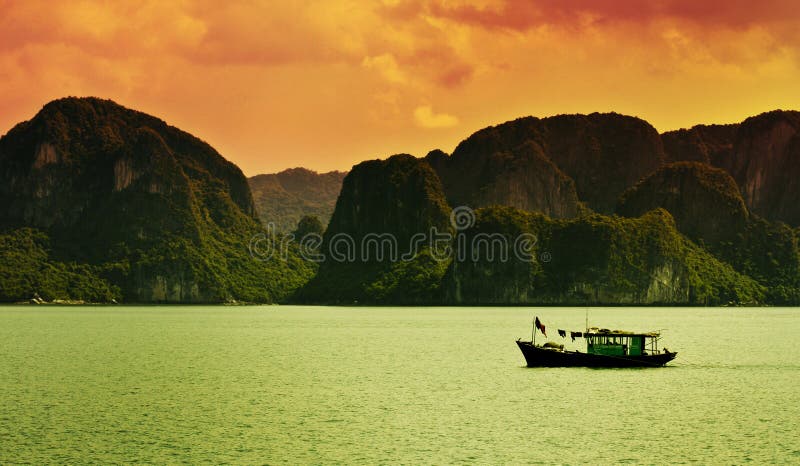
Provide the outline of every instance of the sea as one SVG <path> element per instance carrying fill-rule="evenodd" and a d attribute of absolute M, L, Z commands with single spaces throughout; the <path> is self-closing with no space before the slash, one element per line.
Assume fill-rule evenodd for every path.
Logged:
<path fill-rule="evenodd" d="M 0 306 L 0 464 L 113 464 L 126 463 L 185 464 L 782 464 L 800 464 L 800 308 L 583 308 L 204 306 Z M 554 341 L 575 349 L 586 348 L 583 339 L 570 340 L 569 333 L 589 326 L 636 331 L 662 331 L 662 345 L 679 354 L 667 367 L 633 369 L 527 368 L 514 340 L 529 339 L 535 315 L 546 326 L 547 338 L 539 332 L 537 342 Z"/>

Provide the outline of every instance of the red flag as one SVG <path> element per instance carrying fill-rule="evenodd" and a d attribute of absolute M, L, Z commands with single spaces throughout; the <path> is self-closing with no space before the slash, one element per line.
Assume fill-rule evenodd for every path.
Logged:
<path fill-rule="evenodd" d="M 540 321 L 537 316 L 535 319 L 535 324 L 538 329 L 543 333 L 545 337 L 547 336 L 546 334 L 545 327 Z"/>

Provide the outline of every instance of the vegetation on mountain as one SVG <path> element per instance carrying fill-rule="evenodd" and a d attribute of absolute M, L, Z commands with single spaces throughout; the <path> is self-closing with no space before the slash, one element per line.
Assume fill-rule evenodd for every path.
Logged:
<path fill-rule="evenodd" d="M 721 243 L 730 242 L 743 231 L 749 218 L 749 213 L 735 182 L 729 174 L 723 170 L 698 162 L 678 162 L 663 166 L 628 190 L 619 199 L 616 211 L 620 214 L 629 217 L 636 217 L 656 208 L 664 208 L 673 216 L 680 231 L 696 242 L 700 241 L 717 249 Z"/>
<path fill-rule="evenodd" d="M 449 211 L 438 176 L 426 161 L 402 154 L 383 160 L 366 161 L 355 166 L 346 177 L 334 212 L 324 236 L 322 251 L 327 254 L 326 260 L 321 263 L 318 274 L 299 292 L 295 299 L 306 302 L 363 303 L 369 302 L 406 304 L 434 302 L 446 265 L 434 259 L 428 246 L 422 244 L 415 246 L 412 238 L 418 234 L 430 239 L 431 232 L 446 233 L 450 231 Z M 337 259 L 335 252 L 344 250 L 352 251 L 352 258 Z"/>
<path fill-rule="evenodd" d="M 701 126 L 660 135 L 644 120 L 615 114 L 563 115 L 543 119 L 527 117 L 478 131 L 457 146 L 452 155 L 433 150 L 423 159 L 404 154 L 360 163 L 348 173 L 319 174 L 301 168 L 246 179 L 239 169 L 204 142 L 149 115 L 95 98 L 66 98 L 49 103 L 31 120 L 19 124 L 0 139 L 0 302 L 36 299 L 100 302 L 280 302 L 388 304 L 800 304 L 800 251 L 796 226 L 800 223 L 800 112 L 775 111 L 736 124 Z M 299 243 L 299 239 L 321 236 L 322 242 Z M 276 229 L 265 230 L 262 222 L 275 223 Z"/>
<path fill-rule="evenodd" d="M 37 297 L 45 301 L 62 300 L 96 302 L 109 302 L 121 298 L 120 288 L 100 277 L 107 271 L 100 267 L 82 264 L 60 262 L 50 257 L 50 241 L 45 233 L 31 228 L 21 228 L 0 235 L 0 302 L 19 301 L 31 299 Z"/>
<path fill-rule="evenodd" d="M 496 206 L 477 210 L 476 224 L 463 231 L 449 228 L 451 254 L 444 257 L 427 248 L 408 261 L 373 260 L 329 261 L 322 263 L 318 274 L 295 298 L 302 302 L 401 304 L 426 303 L 457 304 L 692 304 L 696 305 L 749 304 L 763 302 L 767 294 L 763 285 L 719 259 L 679 232 L 672 215 L 664 209 L 648 210 L 635 219 L 588 213 L 569 219 L 554 219 L 543 214 Z M 365 162 L 355 167 L 347 177 L 329 228 L 325 235 L 327 247 L 337 235 L 346 234 L 357 244 L 369 233 L 391 233 L 404 240 L 435 225 L 446 229 L 448 207 L 428 161 L 406 156 L 396 156 L 386 160 Z M 514 248 L 521 237 L 527 239 L 532 260 L 520 259 Z M 708 180 L 711 187 L 728 186 L 728 175 L 718 170 Z M 497 239 L 507 250 L 494 250 L 491 258 L 487 249 L 499 247 Z M 706 171 L 690 165 L 678 169 Z M 737 196 L 735 189 L 727 195 Z"/>
<path fill-rule="evenodd" d="M 733 267 L 737 271 L 754 279 L 766 287 L 768 302 L 777 304 L 800 303 L 800 251 L 797 245 L 797 234 L 782 222 L 771 222 L 749 213 L 734 180 L 723 170 L 695 162 L 679 162 L 663 167 L 626 192 L 620 199 L 618 210 L 624 216 L 635 217 L 655 208 L 664 208 L 672 214 L 679 230 L 717 258 Z"/>
<path fill-rule="evenodd" d="M 766 302 L 776 305 L 800 305 L 800 248 L 798 244 L 798 231 L 781 222 L 772 222 L 752 216 L 745 231 L 734 241 L 723 245 L 715 255 L 728 262 L 737 270 L 753 278 L 766 287 Z"/>
<path fill-rule="evenodd" d="M 427 162 L 406 154 L 398 154 L 383 160 L 365 161 L 355 166 L 346 177 L 333 214 L 325 234 L 326 242 L 339 233 L 348 233 L 358 242 L 368 233 L 392 233 L 400 244 L 408 244 L 409 239 L 416 233 L 427 233 L 432 226 L 441 231 L 448 231 L 450 210 L 445 198 L 440 180 Z"/>
<path fill-rule="evenodd" d="M 321 221 L 315 216 L 307 216 L 302 217 L 298 223 L 296 229 L 293 233 L 296 239 L 300 239 L 308 235 L 317 235 L 321 236 L 324 232 L 325 229 Z"/>
<path fill-rule="evenodd" d="M 247 182 L 241 171 L 204 142 L 156 118 L 104 100 L 92 98 L 67 98 L 48 103 L 32 120 L 19 124 L 0 140 L 0 226 L 8 232 L 23 227 L 37 228 L 49 238 L 49 258 L 53 263 L 80 264 L 106 282 L 126 302 L 220 302 L 232 300 L 271 302 L 282 300 L 314 274 L 314 267 L 289 251 L 287 261 L 274 257 L 264 262 L 253 260 L 247 246 L 261 231 Z M 30 299 L 29 289 L 17 288 L 18 292 L 5 294 L 4 300 Z M 11 260 L 2 266 L 13 273 L 16 264 Z M 96 294 L 89 299 L 107 300 Z"/>
<path fill-rule="evenodd" d="M 454 260 L 445 277 L 446 302 L 471 304 L 543 303 L 542 304 L 704 304 L 705 305 L 757 303 L 763 301 L 764 289 L 752 279 L 736 272 L 678 233 L 672 218 L 663 208 L 649 212 L 637 219 L 591 214 L 580 218 L 555 220 L 541 214 L 524 212 L 506 207 L 493 207 L 479 210 L 475 227 L 464 232 L 468 249 L 462 261 Z M 536 239 L 530 257 L 508 253 L 508 260 L 497 260 L 499 244 L 512 245 L 523 234 Z M 486 249 L 475 251 L 485 243 L 475 242 L 479 235 L 501 234 L 505 239 L 495 247 L 495 256 L 491 259 L 486 255 Z"/>

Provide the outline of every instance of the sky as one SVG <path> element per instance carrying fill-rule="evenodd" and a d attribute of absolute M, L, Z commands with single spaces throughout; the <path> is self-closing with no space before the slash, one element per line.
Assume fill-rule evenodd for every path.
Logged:
<path fill-rule="evenodd" d="M 618 112 L 645 118 L 661 132 L 702 123 L 731 123 L 773 109 L 800 109 L 800 9 L 793 0 L 729 1 L 666 0 L 650 1 L 631 0 L 449 1 L 445 0 L 325 1 L 85 1 L 63 2 L 0 0 L 0 134 L 34 115 L 47 101 L 66 96 L 98 96 L 149 113 L 205 140 L 250 176 L 300 166 L 319 171 L 346 170 L 360 161 L 406 152 L 420 157 L 436 147 L 450 153 L 460 141 L 481 128 L 528 115 L 542 117 L 565 113 Z"/>

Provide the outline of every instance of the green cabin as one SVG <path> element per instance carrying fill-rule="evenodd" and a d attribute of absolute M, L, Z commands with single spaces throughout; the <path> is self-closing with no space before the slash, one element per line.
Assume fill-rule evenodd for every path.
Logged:
<path fill-rule="evenodd" d="M 610 356 L 639 356 L 658 353 L 658 341 L 661 335 L 657 332 L 643 333 L 636 333 L 617 330 L 611 331 L 607 329 L 599 329 L 593 328 L 584 334 L 587 344 L 587 353 Z"/>

